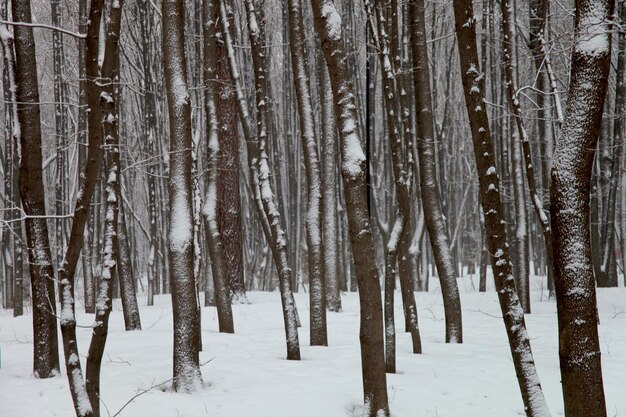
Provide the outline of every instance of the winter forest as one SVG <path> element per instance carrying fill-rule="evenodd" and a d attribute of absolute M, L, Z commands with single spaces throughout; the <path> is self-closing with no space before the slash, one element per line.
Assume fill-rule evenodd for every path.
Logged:
<path fill-rule="evenodd" d="M 0 0 L 0 31 L 2 82 L 0 169 L 0 416 L 128 416 L 319 417 L 500 416 L 507 415 L 585 417 L 626 416 L 624 377 L 626 370 L 626 0 Z"/>

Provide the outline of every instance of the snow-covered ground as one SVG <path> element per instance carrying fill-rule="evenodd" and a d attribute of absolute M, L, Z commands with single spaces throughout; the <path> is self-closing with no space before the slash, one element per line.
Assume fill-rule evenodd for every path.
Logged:
<path fill-rule="evenodd" d="M 234 306 L 235 335 L 218 334 L 215 308 L 203 308 L 202 323 L 204 351 L 200 354 L 205 390 L 194 394 L 179 394 L 168 391 L 167 384 L 150 390 L 130 403 L 117 415 L 137 417 L 160 416 L 283 417 L 361 416 L 362 393 L 358 339 L 358 295 L 353 293 L 342 295 L 344 312 L 328 315 L 329 347 L 310 347 L 308 343 L 308 294 L 297 294 L 296 298 L 303 326 L 300 330 L 302 361 L 285 361 L 284 332 L 278 293 L 248 293 L 251 304 Z M 524 412 L 495 292 L 479 294 L 472 289 L 469 279 L 458 280 L 462 290 L 464 345 L 445 345 L 442 300 L 435 284 L 430 293 L 417 293 L 420 326 L 424 355 L 411 354 L 409 334 L 403 333 L 399 293 L 396 298 L 398 337 L 398 374 L 387 376 L 391 412 L 394 417 L 434 416 L 523 416 Z M 102 370 L 102 416 L 116 414 L 136 393 L 172 378 L 171 304 L 169 296 L 159 296 L 154 307 L 141 307 L 142 332 L 124 332 L 120 301 L 115 302 Z M 32 350 L 31 315 L 13 319 L 9 312 L 0 312 L 0 417 L 72 416 L 74 412 L 65 376 L 44 380 L 32 378 Z M 610 416 L 626 416 L 626 395 L 624 389 L 626 370 L 626 288 L 599 290 L 600 336 L 608 412 Z M 558 356 L 558 340 L 555 304 L 546 300 L 538 279 L 533 282 L 533 313 L 526 318 L 541 381 L 553 415 L 563 415 Z M 92 317 L 79 313 L 79 348 L 83 355 L 87 352 Z"/>

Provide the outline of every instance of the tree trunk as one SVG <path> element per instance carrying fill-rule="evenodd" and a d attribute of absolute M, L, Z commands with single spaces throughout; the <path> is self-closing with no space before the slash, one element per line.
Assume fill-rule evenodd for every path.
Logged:
<path fill-rule="evenodd" d="M 597 308 L 589 229 L 591 177 L 594 158 L 608 82 L 611 57 L 611 18 L 613 14 L 613 2 L 606 0 L 576 0 L 574 47 L 572 51 L 570 85 L 564 121 L 555 151 L 552 171 L 551 208 L 555 247 L 555 279 L 559 332 L 559 353 L 566 416 L 603 417 L 607 416 L 603 386 L 598 332 Z"/>
<path fill-rule="evenodd" d="M 307 203 L 306 226 L 308 254 L 310 309 L 310 345 L 315 346 L 328 346 L 326 319 L 326 299 L 322 257 L 323 253 L 322 243 L 320 207 L 321 202 L 320 179 L 320 166 L 314 122 L 313 109 L 307 66 L 305 44 L 305 36 L 301 0 L 289 0 L 289 13 L 291 59 L 300 127 L 301 136 L 307 179 Z"/>
<path fill-rule="evenodd" d="M 204 104 L 206 116 L 207 154 L 208 173 L 207 182 L 207 188 L 203 212 L 212 273 L 220 332 L 234 333 L 234 324 L 232 315 L 231 298 L 228 286 L 228 279 L 224 247 L 218 224 L 218 200 L 217 185 L 219 176 L 218 172 L 220 148 L 219 133 L 219 119 L 216 106 L 216 97 L 219 83 L 216 72 L 217 45 L 216 40 L 216 19 L 218 12 L 215 2 L 211 0 L 203 0 L 204 58 L 203 66 L 204 78 Z"/>
<path fill-rule="evenodd" d="M 267 134 L 265 114 L 264 90 L 262 86 L 264 78 L 264 66 L 262 62 L 263 53 L 261 48 L 258 25 L 254 14 L 250 15 L 255 21 L 250 30 L 250 38 L 253 49 L 252 54 L 254 59 L 255 73 L 255 90 L 259 93 L 257 99 L 257 119 L 260 125 L 254 130 L 236 65 L 225 0 L 221 0 L 220 5 L 220 15 L 222 26 L 222 33 L 228 57 L 230 73 L 235 84 L 238 106 L 238 111 L 243 128 L 247 147 L 251 186 L 253 192 L 257 214 L 266 238 L 270 244 L 276 268 L 278 272 L 285 329 L 287 349 L 287 360 L 300 360 L 299 343 L 297 329 L 297 314 L 294 298 L 291 289 L 291 281 L 292 272 L 289 267 L 285 234 L 280 223 L 280 215 L 275 205 L 273 192 L 269 178 L 269 172 L 267 152 L 261 147 L 260 138 Z"/>
<path fill-rule="evenodd" d="M 343 184 L 349 227 L 349 233 L 359 290 L 360 307 L 360 331 L 361 355 L 364 389 L 364 416 L 373 417 L 382 417 L 389 416 L 388 400 L 386 383 L 381 292 L 379 280 L 379 270 L 375 260 L 375 251 L 367 209 L 367 197 L 365 177 L 365 156 L 362 150 L 354 88 L 343 41 L 344 36 L 341 19 L 332 1 L 328 0 L 311 0 L 316 30 L 320 37 L 324 54 L 329 71 L 335 106 L 335 113 L 339 128 Z"/>
<path fill-rule="evenodd" d="M 240 185 L 239 152 L 237 112 L 237 103 L 234 91 L 233 80 L 228 69 L 228 60 L 226 48 L 222 41 L 217 43 L 217 52 L 216 77 L 220 80 L 216 97 L 220 154 L 218 156 L 218 166 L 217 192 L 220 197 L 218 201 L 218 224 L 222 239 L 226 261 L 226 278 L 229 285 L 233 303 L 247 303 L 243 273 L 243 258 Z M 228 14 L 229 24 L 233 22 L 233 13 Z M 230 5 L 232 0 L 226 0 Z"/>
<path fill-rule="evenodd" d="M 141 330 L 141 323 L 136 294 L 135 279 L 131 257 L 131 248 L 128 237 L 128 230 L 126 225 L 124 203 L 120 197 L 117 227 L 117 239 L 118 247 L 116 251 L 117 275 L 118 275 L 125 327 L 126 331 Z"/>
<path fill-rule="evenodd" d="M 463 339 L 462 328 L 462 316 L 460 299 L 445 218 L 441 205 L 441 198 L 436 176 L 435 143 L 430 86 L 429 62 L 425 29 L 425 8 L 423 0 L 414 0 L 409 3 L 410 19 L 410 30 L 413 59 L 413 65 L 414 87 L 416 94 L 418 149 L 420 180 L 420 188 L 422 200 L 422 207 L 441 286 L 446 323 L 446 343 L 462 343 Z"/>
<path fill-rule="evenodd" d="M 496 287 L 513 360 L 526 412 L 529 417 L 550 415 L 539 381 L 525 324 L 523 311 L 516 290 L 511 265 L 500 193 L 500 182 L 496 173 L 494 148 L 489 128 L 489 123 L 485 105 L 484 74 L 480 72 L 476 40 L 476 27 L 472 0 L 453 0 L 461 72 L 467 113 L 469 120 L 479 181 L 482 208 L 485 215 L 485 223 L 487 238 L 487 246 L 491 261 Z"/>
<path fill-rule="evenodd" d="M 322 231 L 324 270 L 324 280 L 326 287 L 326 304 L 329 311 L 338 312 L 342 310 L 338 270 L 338 247 L 337 190 L 337 177 L 336 144 L 337 134 L 329 76 L 323 61 L 323 55 L 318 58 L 320 81 L 320 89 L 321 123 L 321 161 L 322 217 Z"/>
<path fill-rule="evenodd" d="M 55 376 L 59 371 L 59 363 L 54 274 L 46 218 L 45 194 L 42 173 L 42 145 L 36 53 L 32 26 L 14 26 L 16 96 L 20 138 L 17 147 L 19 162 L 19 187 L 24 212 L 28 216 L 25 221 L 27 246 L 30 266 L 33 313 L 33 334 L 34 358 L 33 367 L 34 375 L 39 378 L 47 378 Z M 31 8 L 29 0 L 13 0 L 12 5 L 13 21 L 31 23 Z"/>
<path fill-rule="evenodd" d="M 197 327 L 199 323 L 197 299 L 193 271 L 194 254 L 192 234 L 193 224 L 192 208 L 191 149 L 192 145 L 191 128 L 190 98 L 188 92 L 186 63 L 184 45 L 184 3 L 174 0 L 163 1 L 162 10 L 164 68 L 170 126 L 169 227 L 169 238 L 170 280 L 174 320 L 174 365 L 173 390 L 178 391 L 191 392 L 202 388 L 202 379 L 199 364 L 199 349 L 197 338 Z"/>

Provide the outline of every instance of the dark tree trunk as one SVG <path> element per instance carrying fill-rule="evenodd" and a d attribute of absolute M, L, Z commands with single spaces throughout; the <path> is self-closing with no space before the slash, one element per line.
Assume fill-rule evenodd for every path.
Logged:
<path fill-rule="evenodd" d="M 559 329 L 559 351 L 566 416 L 603 417 L 607 415 L 603 386 L 598 329 L 597 307 L 589 228 L 591 179 L 594 156 L 600 130 L 601 120 L 608 83 L 611 57 L 611 19 L 613 15 L 613 2 L 608 0 L 576 0 L 574 47 L 572 51 L 570 85 L 564 121 L 555 151 L 552 171 L 551 202 L 552 225 L 554 230 L 555 254 L 555 283 Z"/>
<path fill-rule="evenodd" d="M 24 212 L 29 217 L 25 220 L 26 238 L 30 267 L 33 313 L 33 339 L 34 353 L 33 371 L 36 377 L 47 378 L 55 376 L 59 371 L 59 362 L 54 275 L 46 217 L 45 194 L 42 173 L 42 146 L 36 52 L 32 26 L 14 26 L 16 96 L 20 137 L 17 153 L 21 155 L 19 163 L 19 187 Z M 13 21 L 31 23 L 31 8 L 29 0 L 12 0 Z"/>
<path fill-rule="evenodd" d="M 217 53 L 216 32 L 216 22 L 219 12 L 214 1 L 210 0 L 203 0 L 204 57 L 203 68 L 205 89 L 204 96 L 204 104 L 206 116 L 207 144 L 207 160 L 208 168 L 207 187 L 204 210 L 206 236 L 208 245 L 218 318 L 220 332 L 234 333 L 234 324 L 232 314 L 231 298 L 228 284 L 226 262 L 223 243 L 218 224 L 218 200 L 217 185 L 219 176 L 218 172 L 218 157 L 220 149 L 219 136 L 219 117 L 217 113 L 216 99 L 219 83 L 216 77 L 216 63 Z M 208 291 L 205 290 L 205 300 L 207 296 Z"/>
<path fill-rule="evenodd" d="M 495 152 L 490 132 L 485 100 L 485 85 L 484 74 L 480 71 L 476 39 L 476 24 L 472 0 L 454 0 L 455 23 L 466 108 L 469 120 L 480 188 L 481 205 L 484 213 L 487 239 L 487 248 L 491 258 L 492 269 L 514 365 L 527 416 L 548 416 L 549 412 L 541 389 L 525 324 L 523 311 L 516 290 L 507 240 L 500 189 L 500 182 L 496 172 Z"/>
<path fill-rule="evenodd" d="M 216 97 L 219 142 L 217 192 L 220 197 L 217 202 L 218 212 L 218 225 L 224 247 L 224 252 L 226 260 L 226 277 L 234 303 L 247 303 L 243 273 L 243 252 L 241 214 L 239 154 L 239 141 L 237 111 L 237 104 L 232 77 L 228 68 L 228 59 L 225 45 L 222 41 L 217 43 L 217 49 L 216 78 L 219 80 Z M 233 14 L 229 12 L 228 21 L 233 23 Z"/>
<path fill-rule="evenodd" d="M 361 143 L 359 124 L 352 75 L 348 66 L 347 56 L 343 41 L 344 36 L 341 20 L 333 2 L 329 0 L 311 0 L 316 30 L 320 37 L 324 54 L 329 71 L 335 106 L 335 112 L 340 134 L 343 186 L 348 218 L 349 233 L 359 290 L 360 308 L 360 336 L 365 408 L 364 415 L 368 417 L 382 417 L 389 416 L 388 400 L 386 382 L 384 341 L 381 292 L 379 280 L 379 269 L 376 263 L 374 246 L 367 208 L 367 195 L 365 177 L 365 166 L 366 162 Z"/>
<path fill-rule="evenodd" d="M 425 8 L 423 0 L 414 0 L 409 3 L 410 21 L 410 31 L 413 59 L 414 88 L 416 93 L 417 144 L 420 171 L 420 188 L 425 220 L 441 285 L 446 323 L 446 343 L 462 343 L 463 339 L 462 328 L 462 318 L 460 298 L 456 278 L 456 274 L 448 236 L 446 222 L 441 205 L 441 198 L 436 176 L 435 145 L 435 133 L 433 123 L 429 63 L 425 29 Z"/>

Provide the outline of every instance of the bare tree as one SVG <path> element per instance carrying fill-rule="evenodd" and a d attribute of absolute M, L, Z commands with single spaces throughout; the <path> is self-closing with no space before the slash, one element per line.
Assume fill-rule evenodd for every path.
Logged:
<path fill-rule="evenodd" d="M 500 193 L 500 182 L 497 174 L 494 147 L 491 136 L 486 108 L 484 74 L 480 70 L 476 38 L 476 24 L 472 0 L 453 0 L 461 72 L 466 108 L 470 126 L 479 182 L 481 204 L 484 215 L 487 240 L 487 248 L 490 255 L 493 274 L 514 364 L 527 416 L 550 416 L 549 412 L 538 377 L 524 319 L 524 313 L 516 290 L 507 240 Z"/>
<path fill-rule="evenodd" d="M 551 220 L 554 231 L 555 275 L 555 285 L 559 326 L 559 353 L 566 416 L 607 416 L 604 394 L 598 334 L 597 308 L 589 228 L 590 216 L 590 193 L 592 168 L 607 88 L 611 59 L 611 34 L 614 2 L 607 0 L 576 0 L 574 46 L 572 50 L 570 83 L 564 121 L 556 146 L 551 177 Z"/>
<path fill-rule="evenodd" d="M 207 154 L 208 174 L 206 188 L 205 204 L 203 210 L 212 273 L 214 286 L 220 332 L 234 333 L 234 326 L 232 314 L 231 299 L 228 284 L 225 254 L 217 219 L 218 215 L 218 194 L 217 190 L 220 143 L 219 139 L 219 128 L 216 102 L 216 98 L 219 82 L 216 77 L 216 67 L 217 49 L 216 36 L 217 32 L 216 22 L 219 12 L 214 1 L 210 0 L 203 0 L 204 58 L 203 66 L 204 78 L 204 104 L 206 116 Z"/>
<path fill-rule="evenodd" d="M 291 59 L 300 127 L 307 179 L 307 185 L 308 205 L 306 217 L 309 275 L 310 317 L 310 339 L 311 345 L 328 345 L 326 324 L 326 299 L 323 269 L 322 247 L 321 212 L 320 165 L 315 131 L 312 100 L 307 67 L 305 44 L 305 36 L 301 0 L 289 0 L 289 13 Z"/>
<path fill-rule="evenodd" d="M 264 82 L 265 65 L 263 61 L 263 55 L 259 28 L 253 8 L 251 13 L 247 9 L 249 35 L 252 48 L 253 63 L 255 74 L 255 83 L 257 118 L 259 125 L 254 129 L 237 69 L 228 18 L 228 13 L 225 0 L 220 0 L 220 7 L 221 31 L 227 52 L 230 72 L 235 85 L 238 111 L 246 142 L 251 185 L 257 216 L 262 226 L 266 238 L 270 244 L 275 265 L 278 272 L 287 349 L 287 360 L 300 360 L 299 339 L 297 329 L 297 312 L 291 286 L 292 271 L 289 265 L 287 257 L 287 243 L 280 219 L 280 214 L 276 206 L 273 189 L 269 178 L 270 174 L 265 140 L 267 136 L 266 101 Z"/>
<path fill-rule="evenodd" d="M 340 135 L 343 185 L 348 218 L 350 239 L 358 283 L 361 310 L 360 319 L 360 337 L 365 409 L 363 415 L 371 417 L 389 416 L 385 366 L 382 311 L 379 277 L 379 269 L 376 264 L 374 246 L 367 208 L 367 195 L 365 179 L 365 156 L 362 149 L 355 93 L 344 44 L 342 22 L 333 2 L 329 0 L 311 0 L 316 31 L 321 40 L 323 50 L 330 77 L 335 106 L 335 113 Z"/>
<path fill-rule="evenodd" d="M 425 221 L 441 285 L 446 323 L 446 343 L 462 343 L 463 339 L 461 306 L 459 293 L 456 280 L 456 274 L 448 236 L 446 222 L 441 205 L 441 198 L 437 181 L 435 151 L 435 135 L 430 84 L 429 60 L 425 27 L 425 8 L 423 0 L 414 0 L 409 2 L 410 36 L 413 59 L 413 79 L 416 96 L 415 102 L 417 125 L 417 146 L 419 162 L 420 188 Z"/>
<path fill-rule="evenodd" d="M 14 28 L 15 68 L 17 112 L 19 127 L 19 141 L 17 145 L 19 164 L 19 186 L 22 203 L 25 214 L 26 239 L 30 268 L 33 311 L 33 336 L 34 356 L 33 369 L 35 377 L 50 378 L 59 373 L 59 359 L 56 315 L 55 280 L 46 219 L 46 209 L 42 169 L 42 146 L 36 52 L 32 26 L 17 24 Z M 31 23 L 31 9 L 30 0 L 13 0 L 12 5 L 12 15 L 15 22 Z"/>
<path fill-rule="evenodd" d="M 199 350 L 197 335 L 199 323 L 197 299 L 193 273 L 194 255 L 192 233 L 193 227 L 191 165 L 191 151 L 192 147 L 190 101 L 187 82 L 186 58 L 184 44 L 185 35 L 184 31 L 185 13 L 184 4 L 176 0 L 163 1 L 162 12 L 164 66 L 170 128 L 169 229 L 169 251 L 173 312 L 174 318 L 174 369 L 173 388 L 177 391 L 195 391 L 201 387 L 202 379 L 199 364 Z"/>

